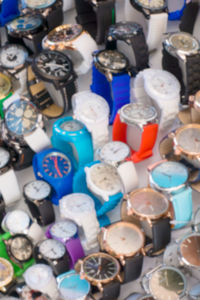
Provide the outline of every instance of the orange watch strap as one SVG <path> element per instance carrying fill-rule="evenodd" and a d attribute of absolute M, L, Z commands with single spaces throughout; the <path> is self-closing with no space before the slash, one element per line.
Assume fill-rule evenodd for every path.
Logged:
<path fill-rule="evenodd" d="M 121 122 L 120 117 L 120 116 L 117 112 L 113 125 L 112 137 L 113 141 L 120 141 L 126 143 L 127 143 L 126 135 L 127 129 L 127 124 Z"/>

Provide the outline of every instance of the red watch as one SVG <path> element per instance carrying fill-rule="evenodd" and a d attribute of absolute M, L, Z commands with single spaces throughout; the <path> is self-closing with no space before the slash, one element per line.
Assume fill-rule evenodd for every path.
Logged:
<path fill-rule="evenodd" d="M 157 112 L 154 107 L 146 104 L 140 103 L 130 103 L 123 106 L 118 112 L 115 118 L 113 125 L 113 141 L 121 141 L 127 144 L 127 130 L 128 126 L 132 126 L 134 130 L 137 126 L 141 131 L 141 140 L 140 145 L 138 150 L 131 149 L 131 156 L 129 159 L 136 163 L 141 161 L 149 157 L 153 154 L 152 150 L 156 141 L 158 131 L 158 127 Z"/>

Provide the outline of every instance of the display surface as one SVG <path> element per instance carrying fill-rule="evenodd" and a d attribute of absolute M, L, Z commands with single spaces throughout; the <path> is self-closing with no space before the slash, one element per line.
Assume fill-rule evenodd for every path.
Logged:
<path fill-rule="evenodd" d="M 36 200 L 41 200 L 46 198 L 50 194 L 51 190 L 49 184 L 44 181 L 40 180 L 36 181 L 31 182 L 25 186 L 24 191 L 24 192 L 29 199 Z"/>
<path fill-rule="evenodd" d="M 3 67 L 9 69 L 16 68 L 24 65 L 25 62 L 28 56 L 28 54 L 27 50 L 23 47 L 19 45 L 15 44 L 9 44 L 0 49 L 0 62 Z"/>
<path fill-rule="evenodd" d="M 44 171 L 48 176 L 56 178 L 60 177 L 64 177 L 68 175 L 71 170 L 71 164 L 68 158 L 63 154 L 57 152 L 53 152 L 47 155 L 46 155 L 43 161 L 42 165 L 44 169 Z"/>

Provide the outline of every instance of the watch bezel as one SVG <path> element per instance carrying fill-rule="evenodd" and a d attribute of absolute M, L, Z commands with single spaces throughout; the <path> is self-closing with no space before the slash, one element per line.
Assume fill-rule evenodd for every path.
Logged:
<path fill-rule="evenodd" d="M 125 161 L 127 157 L 128 158 L 131 154 L 131 150 L 129 146 L 123 142 L 119 141 L 111 141 L 109 142 L 108 142 L 102 146 L 99 150 L 98 155 L 99 159 L 101 162 L 113 165 L 115 167 L 117 167 L 120 163 Z M 108 144 L 112 144 L 115 143 L 119 143 L 127 147 L 128 152 L 127 156 L 123 158 L 123 159 L 119 161 L 113 160 L 108 160 L 102 157 L 102 152 L 103 148 L 107 146 Z"/>
<path fill-rule="evenodd" d="M 131 3 L 133 7 L 134 7 L 138 10 L 142 12 L 146 18 L 149 18 L 150 16 L 150 14 L 155 14 L 164 12 L 168 12 L 167 6 L 168 7 L 166 0 L 164 0 L 164 5 L 162 7 L 156 8 L 151 8 L 141 4 L 141 3 L 138 2 L 138 0 L 130 0 Z"/>
<path fill-rule="evenodd" d="M 65 218 L 66 219 L 61 219 L 61 220 L 56 222 L 51 225 L 53 226 L 50 226 L 49 231 L 50 234 L 52 238 L 59 241 L 63 240 L 64 243 L 65 241 L 65 243 L 70 240 L 77 235 L 78 231 L 78 227 L 76 223 L 73 220 Z M 70 237 L 64 237 L 66 238 L 56 236 L 56 235 L 52 233 L 52 229 L 54 225 L 55 226 L 58 223 L 63 223 L 65 222 L 69 222 L 73 224 L 76 228 L 76 230 L 75 234 Z"/>
<path fill-rule="evenodd" d="M 7 83 L 8 87 L 6 93 L 5 93 L 1 95 L 0 93 L 0 100 L 1 100 L 7 97 L 12 90 L 12 85 L 11 78 L 3 73 L 1 71 L 0 73 L 0 77 L 4 79 Z"/>
<path fill-rule="evenodd" d="M 45 4 L 45 3 L 41 6 L 42 5 L 36 6 L 38 5 L 34 6 L 35 5 L 31 6 L 26 3 L 29 1 L 26 0 L 25 3 L 27 8 L 38 10 L 41 9 L 46 9 L 54 5 L 56 1 L 57 0 L 51 0 L 50 4 Z"/>
<path fill-rule="evenodd" d="M 10 274 L 7 277 L 2 283 L 1 285 L 0 283 L 0 288 L 4 288 L 6 286 L 11 282 L 12 282 L 12 281 L 14 277 L 14 270 L 12 264 L 6 259 L 2 257 L 0 257 L 0 263 L 4 265 L 5 266 L 6 264 L 6 268 L 9 269 Z"/>
<path fill-rule="evenodd" d="M 1 46 L 0 53 L 0 62 L 2 67 L 8 70 L 12 69 L 17 70 L 21 69 L 22 68 L 23 68 L 26 63 L 26 59 L 28 58 L 28 54 L 29 55 L 27 50 L 26 49 L 26 48 L 19 44 L 7 44 L 2 47 Z M 21 50 L 24 54 L 24 63 L 16 66 L 14 67 L 10 67 L 5 64 L 2 63 L 1 54 L 2 56 L 3 51 L 5 51 L 9 48 L 11 47 L 15 47 Z"/>
<path fill-rule="evenodd" d="M 133 38 L 141 33 L 143 33 L 143 29 L 141 25 L 138 23 L 130 21 L 122 21 L 115 23 L 110 26 L 108 31 L 107 38 L 109 41 L 109 37 L 112 37 L 112 40 L 122 40 L 127 41 L 129 39 Z M 122 26 L 126 26 L 128 25 L 133 25 L 131 26 L 137 25 L 135 26 L 136 28 L 131 33 L 123 35 L 123 34 L 114 33 L 114 32 L 112 31 L 117 30 L 117 27 Z"/>
<path fill-rule="evenodd" d="M 20 263 L 24 263 L 30 261 L 30 260 L 33 256 L 33 244 L 30 238 L 25 234 L 21 233 L 17 233 L 12 236 L 6 241 L 5 240 L 6 244 L 6 247 L 8 252 L 11 257 L 11 259 L 14 258 L 12 259 Z M 20 259 L 15 256 L 12 250 L 12 243 L 15 238 L 21 238 L 19 237 L 26 239 L 29 243 L 29 244 L 31 247 L 31 253 L 27 259 L 23 259 L 23 260 Z"/>
<path fill-rule="evenodd" d="M 52 188 L 51 186 L 47 181 L 43 180 L 39 180 L 35 179 L 37 180 L 33 180 L 27 183 L 23 186 L 23 191 L 24 197 L 27 198 L 25 199 L 30 201 L 32 202 L 44 200 L 50 197 L 52 193 Z M 42 182 L 49 186 L 49 193 L 45 198 L 37 199 L 30 197 L 27 195 L 26 190 L 27 186 L 33 183 L 37 182 L 39 182 L 37 181 Z"/>

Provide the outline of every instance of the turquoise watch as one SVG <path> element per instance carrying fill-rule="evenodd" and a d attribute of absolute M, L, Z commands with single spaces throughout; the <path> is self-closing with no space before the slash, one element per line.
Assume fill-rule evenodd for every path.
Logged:
<path fill-rule="evenodd" d="M 53 124 L 51 141 L 53 146 L 58 149 L 64 152 L 68 156 L 69 156 L 72 162 L 74 168 L 77 170 L 81 167 L 90 162 L 93 161 L 93 147 L 91 135 L 88 131 L 85 125 L 79 121 L 74 119 L 71 117 L 64 117 L 59 119 Z"/>
<path fill-rule="evenodd" d="M 173 219 L 170 223 L 174 225 L 174 229 L 178 229 L 184 226 L 191 220 L 192 216 L 192 190 L 187 183 L 189 175 L 188 170 L 184 165 L 178 162 L 163 160 L 149 167 L 148 167 L 150 186 L 155 189 L 166 194 L 171 202 L 173 207 Z"/>

